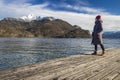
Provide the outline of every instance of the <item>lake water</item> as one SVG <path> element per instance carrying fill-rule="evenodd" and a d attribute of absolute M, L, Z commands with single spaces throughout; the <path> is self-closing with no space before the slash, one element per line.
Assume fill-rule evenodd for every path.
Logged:
<path fill-rule="evenodd" d="M 53 38 L 0 38 L 0 69 L 5 69 L 14 67 L 21 66 L 34 63 L 45 61 L 62 57 L 64 57 L 72 55 L 83 54 L 94 50 L 93 44 L 92 46 L 91 43 L 91 39 L 87 38 L 59 38 L 61 39 Z M 105 48 L 120 48 L 120 40 L 118 39 L 103 39 Z"/>

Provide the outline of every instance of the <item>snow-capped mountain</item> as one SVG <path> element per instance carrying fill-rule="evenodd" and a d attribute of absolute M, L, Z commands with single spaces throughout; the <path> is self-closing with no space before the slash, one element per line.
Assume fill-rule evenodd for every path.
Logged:
<path fill-rule="evenodd" d="M 43 18 L 39 16 L 35 16 L 32 14 L 27 15 L 29 16 L 23 16 L 19 18 L 16 19 L 21 20 L 22 20 L 26 22 L 29 22 L 33 20 L 40 20 L 45 21 L 47 20 L 52 21 L 56 19 L 52 17 L 43 17 Z"/>
<path fill-rule="evenodd" d="M 29 16 L 23 16 L 17 19 L 23 19 L 25 21 L 29 22 L 33 20 L 36 20 L 37 17 L 32 14 L 27 15 Z"/>

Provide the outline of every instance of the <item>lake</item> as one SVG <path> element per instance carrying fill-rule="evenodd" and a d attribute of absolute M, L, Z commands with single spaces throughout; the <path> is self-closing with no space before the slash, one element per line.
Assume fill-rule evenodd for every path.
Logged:
<path fill-rule="evenodd" d="M 83 54 L 94 50 L 94 46 L 92 45 L 91 44 L 91 39 L 89 38 L 0 38 L 0 69 L 7 69 L 9 68 L 21 66 L 34 63 L 45 61 L 58 58 L 64 57 L 72 55 Z M 105 39 L 103 40 L 105 48 L 120 48 L 120 40 L 118 39 Z"/>

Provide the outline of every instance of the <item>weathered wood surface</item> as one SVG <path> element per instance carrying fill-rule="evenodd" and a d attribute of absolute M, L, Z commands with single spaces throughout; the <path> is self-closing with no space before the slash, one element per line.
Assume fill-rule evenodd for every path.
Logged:
<path fill-rule="evenodd" d="M 39 63 L 28 65 L 21 67 L 15 68 L 4 70 L 0 70 L 0 80 L 120 80 L 120 49 L 107 49 L 106 52 L 105 56 L 95 55 L 83 54 L 85 55 L 76 55 L 64 58 L 62 58 L 54 60 L 46 61 L 48 62 Z"/>

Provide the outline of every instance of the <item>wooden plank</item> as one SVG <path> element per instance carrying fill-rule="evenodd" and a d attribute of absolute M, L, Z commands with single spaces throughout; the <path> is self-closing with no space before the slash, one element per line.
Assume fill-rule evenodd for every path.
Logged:
<path fill-rule="evenodd" d="M 105 60 L 103 60 L 99 62 L 99 65 L 98 62 L 95 62 L 93 65 L 95 65 L 95 66 L 91 67 L 91 68 L 88 68 L 86 67 L 86 69 L 82 69 L 83 70 L 73 75 L 70 75 L 68 78 L 68 79 L 73 79 L 74 80 L 74 79 L 77 79 L 77 78 L 81 80 L 91 75 L 94 73 L 94 74 L 99 73 L 100 71 L 106 67 L 110 66 L 110 65 L 106 65 L 106 63 L 104 62 Z M 108 60 L 110 64 L 111 62 L 110 60 Z M 96 65 L 95 63 L 97 63 Z M 88 66 L 90 66 L 89 64 Z M 107 62 L 108 63 L 108 62 Z M 103 64 L 104 63 L 104 64 Z"/>
<path fill-rule="evenodd" d="M 114 80 L 120 80 L 120 73 L 113 79 Z"/>
<path fill-rule="evenodd" d="M 111 61 L 111 65 L 107 67 L 104 71 L 102 71 L 96 75 L 89 79 L 87 80 L 98 80 L 105 76 L 109 74 L 113 71 L 116 70 L 117 67 L 117 69 L 120 68 L 120 64 L 117 62 L 116 62 L 119 58 L 120 60 L 120 56 L 116 55 L 116 57 Z M 112 67 L 112 64 L 116 64 L 114 65 Z M 119 53 L 119 52 L 118 51 L 118 53 Z M 109 62 L 109 64 L 110 64 L 110 63 Z"/>
<path fill-rule="evenodd" d="M 79 73 L 75 76 L 71 76 L 73 77 L 75 77 L 70 79 L 73 79 L 74 80 L 74 79 L 87 80 L 86 78 L 96 74 L 98 74 L 106 68 L 104 67 L 96 66 L 98 67 L 94 67 L 88 70 L 84 71 L 83 72 L 79 74 Z"/>
<path fill-rule="evenodd" d="M 117 69 L 107 75 L 103 78 L 100 80 L 112 80 L 119 75 L 120 69 L 120 67 L 117 68 Z"/>
<path fill-rule="evenodd" d="M 118 67 L 110 66 L 106 68 L 103 68 L 105 69 L 101 71 L 95 75 L 88 79 L 86 80 L 99 80 L 113 71 Z M 116 66 L 118 64 L 113 64 Z"/>
<path fill-rule="evenodd" d="M 77 72 L 77 71 L 73 71 L 73 74 L 71 74 L 70 76 L 79 74 L 79 72 L 82 72 L 85 71 L 87 68 L 84 69 L 84 71 L 83 68 L 81 69 L 82 71 L 80 71 L 77 69 L 79 71 L 78 73 L 75 73 L 75 72 Z M 104 60 L 100 60 L 100 62 L 102 62 L 103 64 Z M 63 78 L 65 75 L 62 76 Z M 93 63 L 95 63 L 94 61 Z M 69 75 L 68 73 L 67 75 Z M 94 67 L 94 66 L 91 66 Z M 88 65 L 90 67 L 90 66 Z M 102 61 L 103 61 L 103 62 Z M 94 64 L 93 64 L 94 65 Z M 96 66 L 96 65 L 95 66 Z M 88 68 L 89 69 L 89 68 Z M 75 73 L 75 74 L 74 73 Z M 81 74 L 81 73 L 80 73 Z M 67 76 L 66 77 L 67 77 Z"/>

